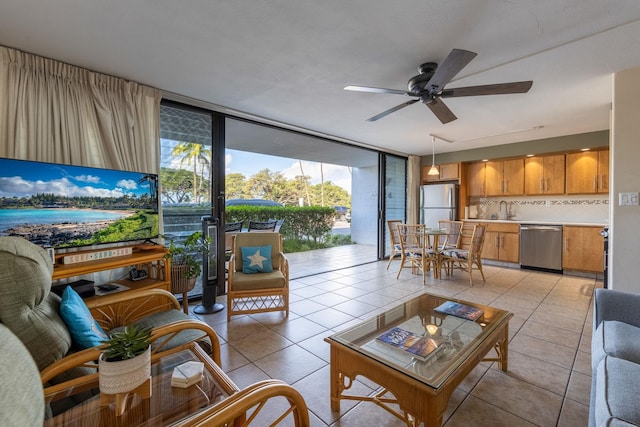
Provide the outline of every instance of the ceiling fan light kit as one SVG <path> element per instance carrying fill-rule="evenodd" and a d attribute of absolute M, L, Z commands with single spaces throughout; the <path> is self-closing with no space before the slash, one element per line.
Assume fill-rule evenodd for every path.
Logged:
<path fill-rule="evenodd" d="M 523 93 L 528 92 L 532 85 L 533 81 L 528 81 L 494 84 L 445 89 L 446 85 L 478 54 L 460 49 L 453 49 L 440 65 L 434 62 L 428 62 L 421 65 L 418 69 L 420 74 L 409 79 L 407 86 L 409 91 L 363 86 L 346 86 L 344 90 L 412 96 L 416 99 L 400 104 L 370 118 L 366 121 L 376 121 L 392 113 L 415 103 L 419 101 L 427 106 L 444 125 L 457 119 L 455 115 L 440 98 Z"/>

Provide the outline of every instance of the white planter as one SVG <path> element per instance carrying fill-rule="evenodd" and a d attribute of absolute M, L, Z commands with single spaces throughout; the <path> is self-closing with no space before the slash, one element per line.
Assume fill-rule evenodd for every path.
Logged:
<path fill-rule="evenodd" d="M 107 361 L 103 360 L 104 352 L 99 359 L 99 388 L 102 393 L 110 394 L 125 393 L 133 390 L 145 382 L 151 376 L 151 350 L 149 346 L 144 353 L 131 359 L 120 361 Z"/>

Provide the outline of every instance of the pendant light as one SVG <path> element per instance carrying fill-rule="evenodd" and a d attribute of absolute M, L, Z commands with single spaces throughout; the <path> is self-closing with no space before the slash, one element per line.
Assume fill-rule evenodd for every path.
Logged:
<path fill-rule="evenodd" d="M 436 137 L 432 136 L 432 149 L 433 147 L 432 154 L 432 165 L 427 174 L 428 175 L 432 176 L 437 175 L 439 175 L 439 171 L 437 167 L 435 165 L 435 138 Z"/>

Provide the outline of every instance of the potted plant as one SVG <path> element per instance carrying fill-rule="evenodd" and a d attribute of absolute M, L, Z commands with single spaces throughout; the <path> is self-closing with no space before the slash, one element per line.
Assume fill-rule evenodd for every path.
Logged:
<path fill-rule="evenodd" d="M 195 282 L 201 273 L 201 266 L 202 256 L 208 253 L 209 249 L 210 238 L 203 236 L 202 232 L 195 232 L 190 235 L 181 243 L 177 243 L 171 238 L 168 248 L 169 250 L 164 259 L 171 259 L 171 287 L 172 293 L 185 293 L 191 290 L 195 286 Z"/>
<path fill-rule="evenodd" d="M 134 325 L 128 325 L 124 329 L 112 332 L 104 343 L 107 344 L 105 351 L 99 357 L 99 387 L 101 392 L 107 394 L 128 393 L 141 385 L 151 376 L 151 338 L 152 328 L 141 328 Z"/>

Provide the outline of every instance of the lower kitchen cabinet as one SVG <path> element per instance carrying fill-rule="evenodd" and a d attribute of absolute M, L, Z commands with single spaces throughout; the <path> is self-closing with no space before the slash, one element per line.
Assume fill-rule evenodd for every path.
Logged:
<path fill-rule="evenodd" d="M 604 271 L 604 260 L 603 239 L 600 233 L 603 227 L 585 226 L 563 226 L 563 259 L 562 261 L 563 269 L 572 270 L 576 270 L 600 273 Z"/>
<path fill-rule="evenodd" d="M 488 223 L 485 233 L 485 238 L 482 253 L 482 258 L 506 262 L 519 263 L 519 224 L 497 223 Z"/>

